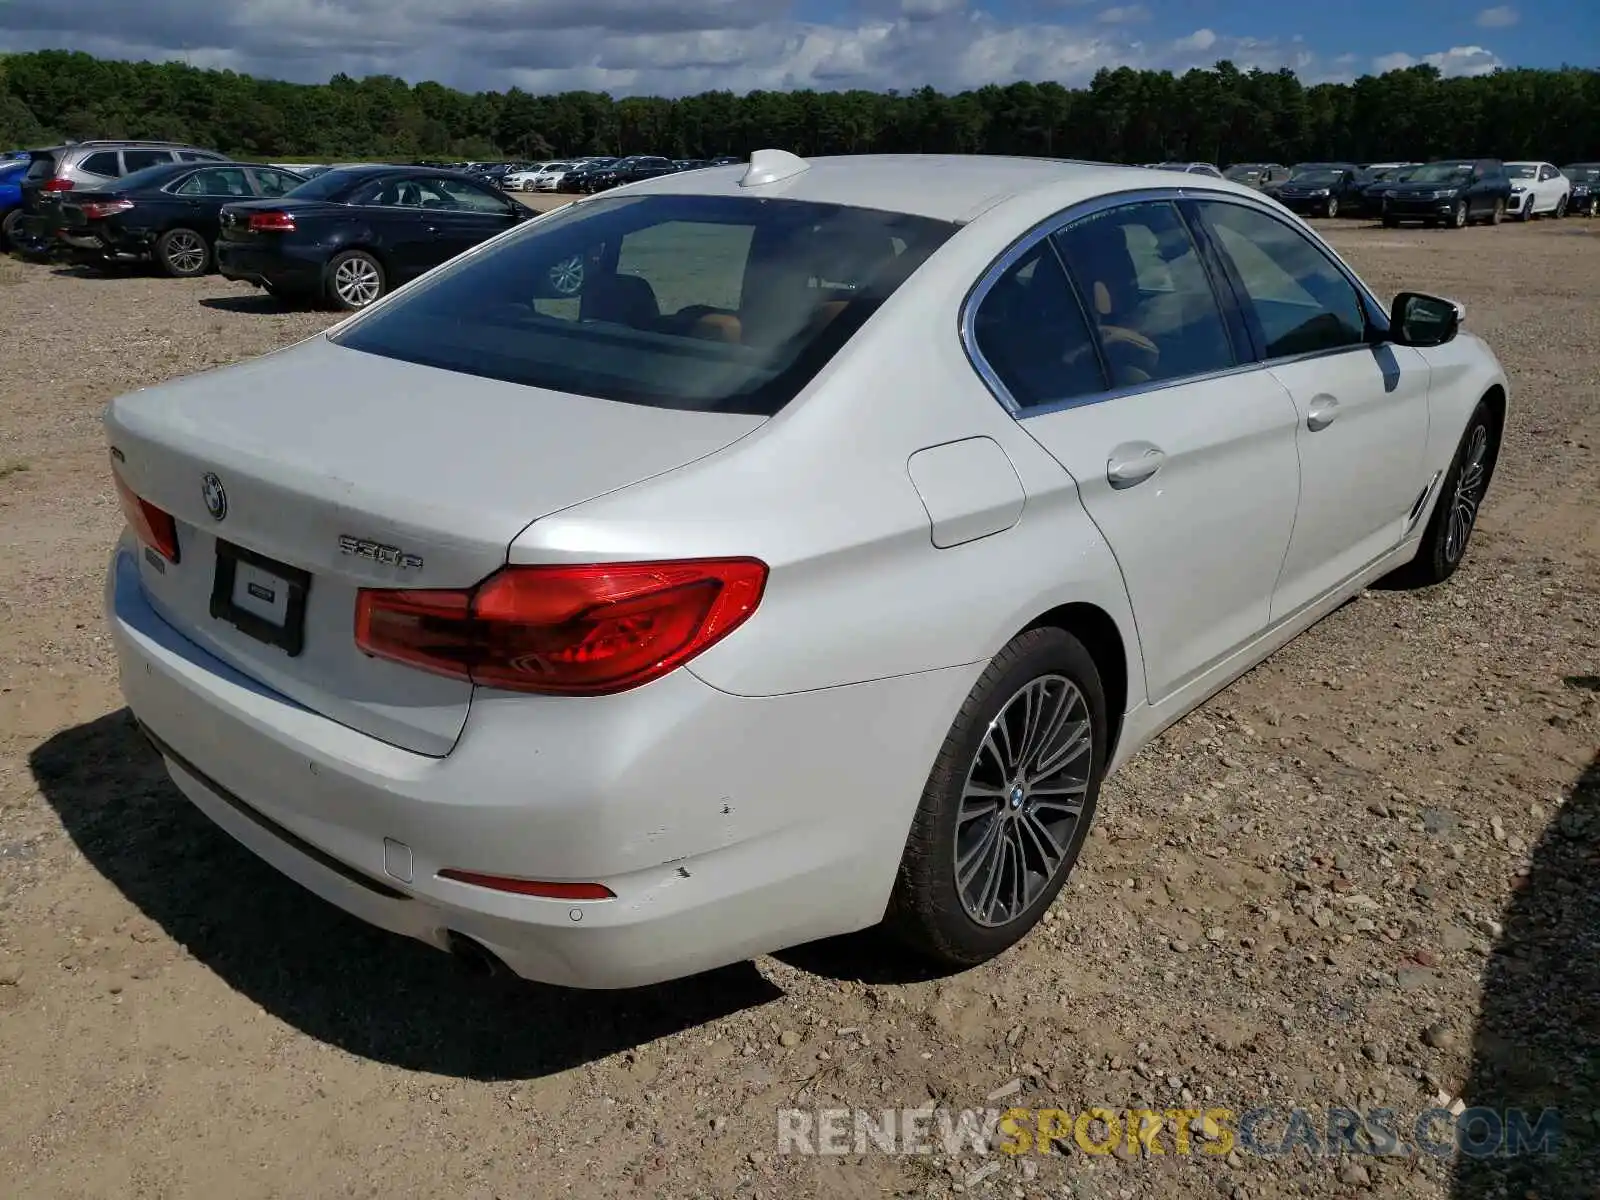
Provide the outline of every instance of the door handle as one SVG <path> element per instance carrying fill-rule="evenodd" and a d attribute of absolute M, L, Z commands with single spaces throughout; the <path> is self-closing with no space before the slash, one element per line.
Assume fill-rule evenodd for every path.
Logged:
<path fill-rule="evenodd" d="M 1324 395 L 1313 398 L 1309 408 L 1306 421 L 1308 429 L 1314 432 L 1327 428 L 1337 418 L 1339 407 L 1338 399 Z"/>
<path fill-rule="evenodd" d="M 1112 450 L 1107 462 L 1106 473 L 1108 481 L 1113 488 L 1119 490 L 1136 485 L 1152 477 L 1159 471 L 1165 460 L 1165 453 L 1158 447 L 1146 441 L 1121 444 Z"/>

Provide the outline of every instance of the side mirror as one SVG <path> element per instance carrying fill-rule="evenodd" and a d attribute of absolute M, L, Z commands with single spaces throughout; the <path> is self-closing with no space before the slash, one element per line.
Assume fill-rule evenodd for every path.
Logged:
<path fill-rule="evenodd" d="M 1390 312 L 1390 339 L 1398 344 L 1416 347 L 1431 347 L 1445 344 L 1456 336 L 1465 314 L 1463 307 L 1450 300 L 1421 293 L 1403 292 L 1395 297 Z"/>

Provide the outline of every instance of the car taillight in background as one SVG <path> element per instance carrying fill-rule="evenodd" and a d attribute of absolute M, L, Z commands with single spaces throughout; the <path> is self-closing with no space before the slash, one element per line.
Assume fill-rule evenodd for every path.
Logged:
<path fill-rule="evenodd" d="M 81 210 L 85 218 L 93 220 L 100 219 L 131 210 L 134 206 L 133 202 L 123 199 L 100 202 L 92 201 L 84 202 L 81 206 Z"/>
<path fill-rule="evenodd" d="M 361 590 L 356 601 L 355 630 L 357 645 L 369 654 L 489 687 L 547 694 L 598 695 L 624 691 L 658 678 L 703 652 L 747 620 L 760 601 L 769 570 L 759 559 L 731 558 L 599 565 L 506 567 L 468 591 L 435 589 Z"/>
<path fill-rule="evenodd" d="M 250 232 L 293 232 L 296 228 L 293 213 L 278 211 L 252 212 L 248 218 L 247 227 Z"/>
<path fill-rule="evenodd" d="M 72 191 L 75 185 L 71 179 L 60 177 L 54 177 L 43 184 L 41 190 L 47 193 L 58 193 Z"/>
<path fill-rule="evenodd" d="M 126 482 L 117 468 L 115 454 L 113 454 L 112 471 L 125 519 L 139 540 L 174 564 L 179 563 L 180 555 L 174 519 L 172 515 L 139 497 Z"/>

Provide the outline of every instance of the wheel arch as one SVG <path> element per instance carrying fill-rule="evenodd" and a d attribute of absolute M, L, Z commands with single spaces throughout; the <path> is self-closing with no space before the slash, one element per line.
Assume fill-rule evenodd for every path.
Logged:
<path fill-rule="evenodd" d="M 1099 674 L 1107 705 L 1108 740 L 1106 762 L 1114 761 L 1127 710 L 1132 664 L 1129 657 L 1127 640 L 1113 617 L 1101 607 L 1088 602 L 1072 602 L 1057 606 L 1041 614 L 1017 632 L 1017 636 L 1039 628 L 1056 628 L 1070 634 L 1082 643 L 1094 661 Z"/>

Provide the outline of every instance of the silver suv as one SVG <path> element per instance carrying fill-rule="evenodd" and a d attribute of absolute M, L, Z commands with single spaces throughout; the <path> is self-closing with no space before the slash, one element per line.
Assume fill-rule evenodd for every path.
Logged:
<path fill-rule="evenodd" d="M 48 238 L 53 228 L 60 202 L 64 193 L 100 186 L 145 167 L 178 161 L 229 162 L 224 154 L 182 143 L 139 140 L 94 140 L 30 151 L 30 163 L 21 183 L 23 214 L 16 231 L 23 236 Z"/>

